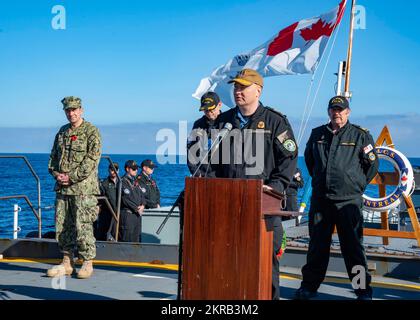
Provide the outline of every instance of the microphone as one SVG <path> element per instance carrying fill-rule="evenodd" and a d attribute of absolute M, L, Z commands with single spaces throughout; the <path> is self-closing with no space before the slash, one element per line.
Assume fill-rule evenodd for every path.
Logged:
<path fill-rule="evenodd" d="M 202 158 L 199 163 L 199 165 L 192 176 L 194 178 L 201 167 L 204 160 L 207 159 L 209 152 L 211 152 L 211 155 L 209 160 L 208 161 L 207 166 L 206 175 L 209 168 L 209 165 L 213 156 L 219 145 L 222 141 L 232 129 L 233 128 L 232 124 L 228 122 L 227 124 L 226 122 L 223 128 L 217 135 L 215 139 L 206 153 Z"/>
<path fill-rule="evenodd" d="M 221 140 L 225 139 L 224 138 L 230 130 L 232 130 L 233 127 L 231 123 L 230 124 L 229 122 L 225 124 L 223 129 L 217 134 L 215 141 L 219 140 L 218 144 L 220 144 Z"/>

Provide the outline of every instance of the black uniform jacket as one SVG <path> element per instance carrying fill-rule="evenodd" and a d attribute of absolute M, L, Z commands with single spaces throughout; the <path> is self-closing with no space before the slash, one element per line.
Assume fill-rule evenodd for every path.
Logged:
<path fill-rule="evenodd" d="M 255 113 L 250 117 L 246 125 L 241 129 L 238 114 L 238 106 L 221 114 L 218 119 L 218 128 L 223 128 L 226 123 L 231 123 L 233 127 L 228 136 L 222 141 L 219 149 L 220 153 L 219 158 L 219 164 L 212 164 L 212 170 L 214 170 L 216 177 L 235 178 L 262 179 L 265 184 L 270 186 L 280 193 L 286 190 L 291 180 L 296 168 L 298 152 L 292 129 L 286 117 L 279 112 L 271 108 L 263 106 L 261 102 Z M 242 159 L 237 158 L 238 154 L 242 156 Z M 252 157 L 256 157 L 257 161 L 253 161 Z M 227 157 L 228 163 L 223 163 L 226 159 Z M 237 137 L 241 134 L 241 138 Z"/>
<path fill-rule="evenodd" d="M 156 208 L 158 204 L 159 206 L 160 204 L 160 191 L 156 183 L 152 178 L 148 176 L 143 172 L 137 178 L 140 187 L 146 190 L 145 195 L 146 206 L 144 207 L 147 209 L 152 208 Z"/>
<path fill-rule="evenodd" d="M 139 186 L 137 181 L 135 177 L 131 177 L 128 175 L 124 175 L 122 178 L 122 186 L 121 205 L 121 209 L 130 211 L 135 214 L 138 214 L 137 209 L 138 206 L 146 204 L 145 194 Z"/>
<path fill-rule="evenodd" d="M 211 130 L 216 128 L 216 121 L 210 120 L 204 114 L 201 118 L 194 122 L 193 126 L 192 131 L 188 139 L 187 146 L 187 164 L 189 168 L 191 174 L 195 173 L 198 167 L 198 162 L 203 155 L 198 152 L 194 154 L 192 147 L 198 143 L 200 143 L 203 150 L 205 145 L 207 148 L 208 141 L 211 137 Z M 200 168 L 196 174 L 196 176 L 208 176 L 209 170 L 207 170 L 207 164 L 203 164 Z M 191 157 L 194 156 L 196 161 L 192 161 Z M 191 149 L 191 154 L 189 153 Z"/>
<path fill-rule="evenodd" d="M 117 188 L 118 180 L 116 184 L 110 177 L 108 177 L 101 181 L 99 187 L 100 185 L 101 195 L 102 195 L 107 197 L 114 211 L 115 212 L 116 212 L 117 204 Z M 105 204 L 104 207 L 107 211 L 109 209 L 108 208 Z"/>
<path fill-rule="evenodd" d="M 333 200 L 348 200 L 360 197 L 364 192 L 366 187 L 376 174 L 378 169 L 379 164 L 375 149 L 375 145 L 372 137 L 367 130 L 348 122 L 334 135 L 330 125 L 323 125 L 312 130 L 311 135 L 307 143 L 305 151 L 305 160 L 309 173 L 312 178 L 313 196 L 318 197 L 324 197 Z"/>
<path fill-rule="evenodd" d="M 296 167 L 296 171 L 294 176 L 293 176 L 292 180 L 287 189 L 286 192 L 287 195 L 297 195 L 297 190 L 304 187 L 304 181 L 302 173 L 300 169 Z M 298 175 L 296 178 L 295 176 L 298 174 Z"/>

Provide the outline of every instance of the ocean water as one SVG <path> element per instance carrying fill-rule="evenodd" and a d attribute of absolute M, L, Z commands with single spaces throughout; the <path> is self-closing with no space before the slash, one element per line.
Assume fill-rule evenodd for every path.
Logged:
<path fill-rule="evenodd" d="M 187 165 L 183 163 L 184 158 L 176 157 L 176 164 L 160 164 L 154 155 L 131 155 L 115 154 L 110 156 L 114 162 L 118 162 L 120 166 L 120 175 L 124 172 L 123 167 L 126 160 L 132 159 L 139 163 L 148 158 L 159 164 L 154 173 L 154 177 L 161 191 L 161 206 L 171 206 L 184 187 L 185 177 L 189 176 L 189 171 Z M 36 208 L 38 207 L 37 184 L 35 179 L 22 159 L 0 158 L 0 196 L 8 196 L 25 194 Z M 54 181 L 47 169 L 49 154 L 12 154 L 26 157 L 40 179 L 41 187 L 42 229 L 43 233 L 54 230 L 54 208 L 55 192 L 53 191 Z M 19 237 L 24 238 L 29 232 L 38 231 L 36 218 L 24 200 L 20 199 L 0 200 L 0 238 L 11 238 L 13 234 L 13 207 L 16 202 L 21 208 L 19 215 L 19 225 L 21 229 Z M 100 179 L 107 177 L 108 159 L 101 159 L 99 170 Z M 304 180 L 308 182 L 308 174 L 303 157 L 299 157 L 298 164 L 302 171 Z M 380 171 L 392 171 L 392 167 L 387 161 L 381 161 Z M 369 185 L 367 193 L 372 196 L 377 195 L 377 187 Z M 420 165 L 420 158 L 410 158 L 412 165 Z M 299 189 L 298 200 L 303 196 L 303 189 Z"/>
<path fill-rule="evenodd" d="M 35 179 L 22 159 L 10 159 L 0 158 L 0 196 L 6 196 L 22 194 L 27 195 L 32 204 L 37 208 L 38 204 L 37 184 Z M 55 193 L 53 189 L 55 181 L 48 172 L 48 164 L 49 154 L 17 154 L 20 156 L 26 156 L 40 180 L 41 186 L 42 230 L 43 233 L 54 230 L 54 211 Z M 161 191 L 161 204 L 164 206 L 172 205 L 179 193 L 183 190 L 185 177 L 190 175 L 186 164 L 160 164 L 153 175 Z M 23 199 L 0 200 L 0 238 L 8 238 L 13 236 L 13 207 L 16 202 L 21 208 L 19 215 L 19 225 L 22 229 L 18 236 L 23 238 L 30 232 L 38 230 L 37 220 L 29 207 Z M 131 159 L 140 164 L 144 159 L 151 159 L 157 163 L 155 155 L 120 155 L 109 155 L 113 162 L 117 162 L 120 166 L 120 176 L 124 174 L 123 168 L 125 161 Z M 101 159 L 99 167 L 99 175 L 101 179 L 107 177 L 109 161 L 106 159 Z M 179 156 L 176 163 L 180 163 Z"/>

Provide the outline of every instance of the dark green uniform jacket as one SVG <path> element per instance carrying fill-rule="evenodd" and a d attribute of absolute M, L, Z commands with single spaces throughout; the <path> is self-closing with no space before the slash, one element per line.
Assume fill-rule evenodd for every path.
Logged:
<path fill-rule="evenodd" d="M 143 172 L 138 176 L 138 182 L 140 187 L 145 190 L 145 201 L 146 203 L 145 208 L 147 209 L 152 208 L 156 208 L 158 204 L 159 206 L 160 204 L 160 191 L 156 183 L 152 178 L 148 176 Z"/>
<path fill-rule="evenodd" d="M 313 197 L 324 197 L 333 200 L 348 200 L 360 197 L 364 192 L 366 187 L 377 173 L 379 163 L 377 157 L 375 149 L 375 144 L 371 135 L 367 130 L 347 122 L 345 126 L 339 129 L 338 133 L 333 134 L 330 125 L 323 125 L 312 130 L 311 135 L 307 143 L 305 153 L 305 160 L 309 173 L 312 177 Z"/>

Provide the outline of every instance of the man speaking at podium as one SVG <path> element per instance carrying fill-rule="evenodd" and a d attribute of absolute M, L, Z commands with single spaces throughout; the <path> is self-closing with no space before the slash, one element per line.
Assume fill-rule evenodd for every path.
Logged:
<path fill-rule="evenodd" d="M 259 100 L 263 87 L 263 79 L 257 71 L 250 69 L 243 69 L 230 83 L 234 83 L 234 96 L 236 107 L 221 114 L 218 120 L 218 128 L 224 128 L 228 122 L 233 126 L 229 134 L 222 142 L 219 151 L 221 155 L 218 159 L 221 164 L 211 162 L 211 170 L 215 172 L 216 177 L 223 178 L 262 179 L 265 189 L 271 189 L 283 193 L 291 181 L 296 169 L 298 151 L 292 129 L 285 115 L 269 107 L 265 107 Z M 277 256 L 281 248 L 282 232 L 281 217 L 271 217 L 274 229 L 273 258 L 272 278 L 273 282 L 272 298 L 275 300 L 279 299 L 279 264 Z"/>

